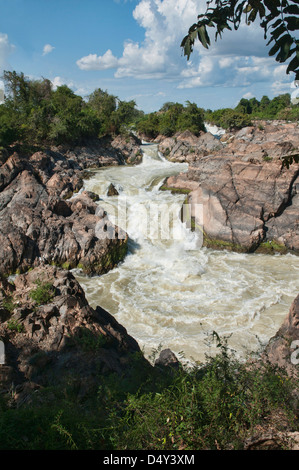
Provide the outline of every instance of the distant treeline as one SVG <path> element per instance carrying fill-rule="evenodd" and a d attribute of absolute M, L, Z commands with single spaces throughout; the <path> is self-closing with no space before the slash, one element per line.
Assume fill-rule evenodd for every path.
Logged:
<path fill-rule="evenodd" d="M 255 98 L 247 99 L 243 98 L 235 108 L 225 108 L 214 111 L 201 108 L 187 100 L 185 105 L 179 103 L 169 102 L 165 103 L 159 111 L 146 114 L 137 109 L 135 101 L 122 101 L 117 97 L 98 88 L 85 99 L 76 94 L 65 84 L 54 89 L 50 79 L 32 80 L 20 73 L 5 71 L 2 77 L 5 83 L 5 98 L 4 103 L 0 105 L 0 147 L 6 148 L 17 143 L 23 146 L 43 146 L 65 144 L 74 145 L 90 138 L 97 138 L 116 135 L 134 130 L 152 140 L 159 135 L 172 136 L 176 133 L 188 130 L 196 135 L 205 130 L 204 122 L 209 122 L 225 129 L 238 129 L 250 125 L 253 119 L 266 119 L 299 120 L 299 106 L 291 104 L 291 94 L 284 94 L 271 99 L 264 95 L 260 102 Z"/>
<path fill-rule="evenodd" d="M 159 135 L 172 136 L 177 132 L 189 130 L 196 135 L 199 135 L 200 131 L 205 130 L 204 122 L 216 125 L 227 130 L 239 129 L 252 124 L 252 120 L 258 119 L 265 120 L 281 119 L 282 120 L 299 120 L 299 105 L 292 105 L 290 94 L 284 94 L 271 99 L 264 95 L 260 102 L 256 98 L 246 99 L 242 98 L 234 109 L 230 108 L 225 108 L 213 111 L 200 108 L 195 104 L 188 101 L 184 107 L 182 104 L 169 102 L 164 104 L 162 108 L 157 112 L 147 114 L 140 118 L 136 126 L 137 131 L 149 138 L 154 138 Z"/>
<path fill-rule="evenodd" d="M 41 145 L 75 144 L 85 139 L 121 133 L 131 122 L 145 114 L 137 109 L 135 101 L 121 101 L 116 97 L 100 89 L 95 90 L 86 100 L 76 94 L 66 85 L 60 86 L 54 90 L 51 81 L 47 79 L 37 80 L 31 80 L 22 73 L 10 72 L 5 71 L 3 77 L 5 84 L 5 97 L 4 104 L 0 105 L 0 146 L 6 147 L 17 142 L 28 146 Z"/>
<path fill-rule="evenodd" d="M 248 99 L 242 98 L 238 104 L 234 109 L 229 108 L 225 108 L 213 111 L 209 110 L 205 111 L 205 120 L 210 123 L 226 129 L 237 128 L 241 128 L 247 125 L 250 125 L 251 121 L 259 119 L 264 120 L 275 120 L 273 119 L 295 121 L 299 120 L 299 106 L 291 104 L 291 95 L 287 93 L 273 98 L 272 100 L 265 96 L 259 101 L 255 98 Z"/>

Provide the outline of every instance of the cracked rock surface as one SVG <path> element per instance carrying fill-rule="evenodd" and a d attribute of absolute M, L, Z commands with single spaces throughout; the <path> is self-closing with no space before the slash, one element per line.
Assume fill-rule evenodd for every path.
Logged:
<path fill-rule="evenodd" d="M 281 134 L 292 143 L 293 150 L 297 136 L 288 138 L 286 130 L 295 130 L 293 122 L 291 128 L 286 123 L 286 129 L 282 130 L 278 137 L 278 142 L 274 143 L 271 138 L 272 134 L 269 129 L 268 146 L 269 155 L 274 155 L 267 158 L 250 158 L 250 148 L 247 143 L 248 158 L 244 158 L 243 145 L 244 138 L 253 140 L 252 129 L 242 130 L 234 138 L 234 152 L 230 146 L 223 151 L 207 155 L 203 155 L 191 163 L 187 172 L 167 179 L 167 187 L 190 189 L 189 201 L 192 205 L 194 216 L 197 203 L 203 206 L 203 220 L 198 221 L 203 227 L 206 244 L 212 247 L 224 243 L 225 247 L 249 252 L 258 250 L 271 250 L 274 246 L 276 251 L 290 251 L 299 254 L 299 165 L 294 163 L 289 168 L 283 167 L 278 148 L 282 149 Z M 237 143 L 239 138 L 239 148 Z"/>

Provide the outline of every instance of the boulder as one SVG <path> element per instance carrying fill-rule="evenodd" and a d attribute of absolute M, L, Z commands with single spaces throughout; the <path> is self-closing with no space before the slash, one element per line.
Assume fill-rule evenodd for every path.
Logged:
<path fill-rule="evenodd" d="M 178 370 L 180 366 L 180 363 L 174 353 L 169 349 L 166 349 L 161 351 L 159 357 L 156 359 L 155 364 L 156 367 L 165 368 L 171 370 Z"/>
<path fill-rule="evenodd" d="M 154 142 L 159 144 L 159 151 L 163 153 L 167 158 L 169 160 L 175 162 L 184 162 L 191 163 L 197 160 L 199 156 L 207 155 L 215 151 L 219 151 L 223 148 L 223 144 L 219 139 L 208 132 L 201 132 L 198 137 L 193 134 L 189 131 L 185 131 L 176 134 L 172 137 L 168 137 L 158 136 Z"/>
<path fill-rule="evenodd" d="M 203 220 L 198 222 L 202 224 L 205 236 L 205 245 L 212 247 L 221 247 L 251 252 L 257 249 L 266 251 L 271 249 L 269 243 L 276 242 L 272 245 L 282 251 L 299 252 L 299 225 L 298 210 L 299 200 L 297 191 L 299 170 L 299 164 L 292 164 L 289 169 L 282 167 L 281 161 L 262 161 L 256 162 L 244 161 L 231 156 L 223 156 L 214 155 L 201 158 L 190 165 L 188 171 L 177 176 L 170 177 L 165 184 L 169 187 L 190 189 L 189 200 L 194 215 L 196 206 L 200 204 L 203 209 Z"/>
<path fill-rule="evenodd" d="M 262 359 L 268 361 L 272 364 L 285 369 L 288 374 L 292 376 L 299 377 L 299 298 L 299 294 L 293 302 L 289 311 L 281 327 L 278 331 L 275 336 L 271 338 L 263 354 Z"/>
<path fill-rule="evenodd" d="M 111 183 L 108 188 L 107 192 L 107 196 L 118 196 L 119 194 L 119 193 L 113 184 L 114 183 Z"/>

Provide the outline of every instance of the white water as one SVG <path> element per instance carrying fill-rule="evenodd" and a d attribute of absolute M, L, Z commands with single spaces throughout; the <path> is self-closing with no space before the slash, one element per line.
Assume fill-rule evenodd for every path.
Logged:
<path fill-rule="evenodd" d="M 89 278 L 76 271 L 76 276 L 85 290 L 87 298 L 92 306 L 100 305 L 111 313 L 137 341 L 147 356 L 160 345 L 164 348 L 171 348 L 176 354 L 183 351 L 186 358 L 203 362 L 206 353 L 211 353 L 206 343 L 214 329 L 220 336 L 232 335 L 229 341 L 240 357 L 257 350 L 277 332 L 299 289 L 299 257 L 291 255 L 280 255 L 242 254 L 195 248 L 195 234 L 184 228 L 178 217 L 173 223 L 176 228 L 182 228 L 183 239 L 165 240 L 157 238 L 155 232 L 146 237 L 143 228 L 146 222 L 142 208 L 151 203 L 171 203 L 175 201 L 181 205 L 186 196 L 158 190 L 165 177 L 187 170 L 187 165 L 167 162 L 157 153 L 157 147 L 143 145 L 144 156 L 142 164 L 134 167 L 124 166 L 100 169 L 90 180 L 85 182 L 85 189 L 93 191 L 100 195 L 99 205 L 112 212 L 123 199 L 128 208 L 126 229 L 130 238 L 128 255 L 123 263 L 106 275 Z M 111 181 L 121 191 L 118 197 L 107 197 L 106 192 Z"/>

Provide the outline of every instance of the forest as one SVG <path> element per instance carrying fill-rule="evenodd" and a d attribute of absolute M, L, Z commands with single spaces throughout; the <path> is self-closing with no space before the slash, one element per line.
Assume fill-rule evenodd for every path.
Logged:
<path fill-rule="evenodd" d="M 198 136 L 200 132 L 205 131 L 205 122 L 219 126 L 227 130 L 235 130 L 250 125 L 253 120 L 270 120 L 277 119 L 295 121 L 299 119 L 299 106 L 292 104 L 290 94 L 282 94 L 271 99 L 264 95 L 260 101 L 255 98 L 246 99 L 242 98 L 235 108 L 226 108 L 214 110 L 206 110 L 189 101 L 184 104 L 172 102 L 167 102 L 156 112 L 146 113 L 138 109 L 135 101 L 122 101 L 117 97 L 99 88 L 85 98 L 76 94 L 66 85 L 59 86 L 54 90 L 50 79 L 31 80 L 22 73 L 4 71 L 3 78 L 5 85 L 5 100 L 0 106 L 0 147 L 5 148 L 18 144 L 26 148 L 37 146 L 43 147 L 62 144 L 75 145 L 87 139 L 118 135 L 132 130 L 150 139 L 155 139 L 158 135 L 171 136 L 178 132 L 188 130 Z"/>

